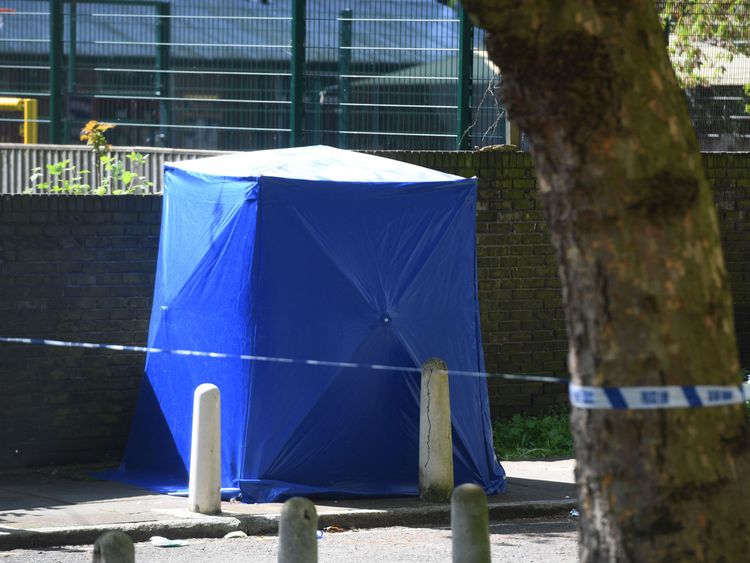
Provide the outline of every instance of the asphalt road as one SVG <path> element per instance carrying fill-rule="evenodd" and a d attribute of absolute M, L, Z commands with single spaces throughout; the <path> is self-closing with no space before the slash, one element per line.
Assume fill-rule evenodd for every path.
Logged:
<path fill-rule="evenodd" d="M 338 562 L 348 563 L 382 561 L 430 562 L 451 560 L 451 536 L 449 528 L 415 528 L 394 527 L 366 530 L 353 530 L 335 533 L 325 533 L 318 543 L 320 563 Z M 574 563 L 577 559 L 577 522 L 567 519 L 526 520 L 490 523 L 492 558 L 494 562 L 532 563 L 539 562 Z M 206 539 L 189 540 L 186 547 L 163 548 L 147 543 L 136 544 L 136 563 L 202 563 L 209 562 L 238 563 L 242 562 L 275 563 L 277 559 L 277 538 L 273 536 L 256 536 L 247 538 L 214 540 Z M 0 552 L 0 563 L 38 562 L 43 563 L 69 563 L 90 562 L 92 558 L 92 546 L 69 546 L 42 550 L 19 550 Z"/>

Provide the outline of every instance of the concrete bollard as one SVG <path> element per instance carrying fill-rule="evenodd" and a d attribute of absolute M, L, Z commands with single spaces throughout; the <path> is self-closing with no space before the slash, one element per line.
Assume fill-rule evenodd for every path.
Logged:
<path fill-rule="evenodd" d="M 462 484 L 454 490 L 451 501 L 452 557 L 453 563 L 490 563 L 491 557 L 489 537 L 488 510 L 487 500 L 482 488 L 474 484 Z"/>
<path fill-rule="evenodd" d="M 93 563 L 134 563 L 135 559 L 134 546 L 133 542 L 127 534 L 119 531 L 110 531 L 103 534 L 97 538 L 94 544 L 93 557 Z"/>
<path fill-rule="evenodd" d="M 195 389 L 194 400 L 189 481 L 189 510 L 195 512 L 203 514 L 215 514 L 221 512 L 221 480 L 220 441 L 221 437 L 220 416 L 220 391 L 214 384 L 202 384 Z"/>
<path fill-rule="evenodd" d="M 279 524 L 279 548 L 278 563 L 317 563 L 318 559 L 317 546 L 317 514 L 314 504 L 306 498 L 296 497 L 286 501 L 282 508 Z"/>
<path fill-rule="evenodd" d="M 445 362 L 436 358 L 431 358 L 422 365 L 420 412 L 419 463 L 419 480 L 420 498 L 427 501 L 446 502 L 450 499 L 454 483 L 449 381 Z"/>

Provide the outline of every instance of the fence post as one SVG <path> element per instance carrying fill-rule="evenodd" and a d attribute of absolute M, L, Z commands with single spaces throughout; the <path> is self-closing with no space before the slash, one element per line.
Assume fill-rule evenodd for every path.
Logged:
<path fill-rule="evenodd" d="M 454 481 L 449 381 L 446 363 L 439 359 L 432 358 L 423 363 L 421 378 L 419 468 L 419 482 L 420 496 L 424 501 L 445 502 L 450 499 Z"/>
<path fill-rule="evenodd" d="M 38 103 L 36 99 L 30 98 L 22 100 L 23 110 L 23 117 L 24 121 L 23 126 L 23 144 L 38 144 Z"/>
<path fill-rule="evenodd" d="M 317 549 L 317 516 L 315 506 L 310 500 L 300 497 L 295 497 L 286 501 L 282 508 L 279 524 L 279 542 L 278 563 L 317 563 L 318 558 Z"/>
<path fill-rule="evenodd" d="M 158 4 L 157 12 L 157 44 L 156 65 L 157 69 L 155 86 L 156 94 L 159 98 L 159 145 L 166 148 L 170 143 L 168 127 L 171 123 L 171 103 L 168 99 L 171 93 L 169 68 L 170 62 L 171 22 L 170 16 L 171 12 L 170 5 L 166 2 Z"/>
<path fill-rule="evenodd" d="M 451 500 L 452 563 L 490 563 L 491 557 L 489 538 L 488 511 L 487 500 L 482 488 L 474 484 L 466 484 L 458 486 L 454 491 Z"/>
<path fill-rule="evenodd" d="M 134 563 L 135 559 L 134 548 L 133 542 L 128 535 L 120 531 L 110 531 L 101 535 L 95 540 L 93 552 L 93 563 Z"/>
<path fill-rule="evenodd" d="M 194 398 L 189 482 L 189 511 L 205 514 L 213 514 L 221 512 L 220 419 L 220 391 L 215 385 L 206 383 L 198 386 L 195 391 Z"/>
<path fill-rule="evenodd" d="M 349 100 L 349 95 L 351 67 L 352 45 L 352 18 L 353 12 L 349 9 L 345 9 L 340 11 L 339 26 L 339 72 L 338 95 L 339 99 L 338 108 L 338 148 L 348 149 L 349 108 L 348 104 Z"/>
<path fill-rule="evenodd" d="M 509 119 L 506 110 L 505 117 L 505 144 L 514 145 L 520 150 L 521 146 L 521 133 L 517 126 L 511 121 Z"/>
<path fill-rule="evenodd" d="M 291 89 L 290 144 L 294 147 L 303 145 L 304 108 L 305 66 L 306 11 L 306 0 L 293 0 L 292 11 L 292 46 L 291 69 Z"/>
<path fill-rule="evenodd" d="M 62 91 L 63 79 L 63 73 L 64 25 L 63 0 L 49 0 L 50 18 L 49 87 L 49 143 L 54 144 L 60 144 L 62 135 L 62 115 L 63 95 Z"/>
<path fill-rule="evenodd" d="M 471 97 L 473 86 L 473 26 L 463 6 L 459 5 L 459 44 L 458 67 L 457 96 L 457 113 L 456 132 L 457 150 L 469 150 L 471 146 L 471 135 L 469 130 L 472 116 Z"/>
<path fill-rule="evenodd" d="M 68 48 L 67 71 L 66 104 L 66 109 L 63 128 L 63 139 L 66 143 L 70 143 L 72 117 L 71 112 L 71 101 L 76 89 L 77 58 L 76 54 L 77 40 L 77 6 L 75 0 L 68 1 Z"/>

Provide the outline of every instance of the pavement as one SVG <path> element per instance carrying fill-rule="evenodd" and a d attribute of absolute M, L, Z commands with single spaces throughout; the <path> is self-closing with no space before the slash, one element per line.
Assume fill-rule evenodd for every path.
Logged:
<path fill-rule="evenodd" d="M 82 470 L 61 469 L 0 474 L 0 550 L 90 544 L 101 534 L 110 530 L 124 531 L 135 541 L 146 541 L 154 535 L 171 539 L 216 538 L 237 530 L 253 535 L 276 534 L 282 503 L 247 504 L 236 502 L 223 502 L 221 515 L 207 516 L 187 511 L 187 498 L 159 494 L 118 482 L 93 480 Z M 491 521 L 567 514 L 575 505 L 574 459 L 554 461 L 501 462 L 508 477 L 507 493 L 487 497 Z M 446 526 L 450 524 L 450 503 L 426 503 L 415 497 L 315 501 L 319 528 L 335 525 L 344 528 L 363 529 L 396 526 Z"/>

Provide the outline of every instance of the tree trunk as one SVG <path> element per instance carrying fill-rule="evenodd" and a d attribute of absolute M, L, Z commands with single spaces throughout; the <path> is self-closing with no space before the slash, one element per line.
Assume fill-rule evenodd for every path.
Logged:
<path fill-rule="evenodd" d="M 574 383 L 593 386 L 736 385 L 740 383 L 730 295 L 713 203 L 684 98 L 672 70 L 652 0 L 464 0 L 476 23 L 488 31 L 487 48 L 502 72 L 503 99 L 511 117 L 528 134 L 562 280 L 569 342 L 569 367 Z M 744 561 L 750 553 L 750 453 L 747 422 L 742 405 L 726 407 L 622 411 L 573 409 L 572 422 L 578 462 L 577 477 L 581 518 L 581 559 L 585 561 Z"/>

